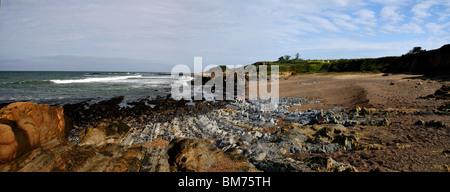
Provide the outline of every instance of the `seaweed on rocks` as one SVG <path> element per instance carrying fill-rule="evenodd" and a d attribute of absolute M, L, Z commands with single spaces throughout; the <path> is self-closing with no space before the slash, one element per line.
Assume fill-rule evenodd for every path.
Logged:
<path fill-rule="evenodd" d="M 8 105 L 12 103 L 0 103 L 0 109 L 7 106 Z"/>
<path fill-rule="evenodd" d="M 120 108 L 119 104 L 123 101 L 124 97 L 118 97 L 92 104 L 89 104 L 89 100 L 79 103 L 71 104 L 67 104 L 63 106 L 65 114 L 73 121 L 74 125 L 83 126 L 89 125 L 102 119 L 111 118 L 116 118 L 120 117 Z"/>
<path fill-rule="evenodd" d="M 63 106 L 66 115 L 69 116 L 76 125 L 81 126 L 91 125 L 99 120 L 111 118 L 115 118 L 127 121 L 137 121 L 141 123 L 150 122 L 166 122 L 176 117 L 186 115 L 196 115 L 208 113 L 213 109 L 219 108 L 224 105 L 220 102 L 196 102 L 196 106 L 186 106 L 187 101 L 183 100 L 177 101 L 170 98 L 161 99 L 157 100 L 153 100 L 146 98 L 135 101 L 126 102 L 126 105 L 131 107 L 121 107 L 121 105 L 124 101 L 124 97 L 122 96 L 92 104 L 89 104 L 89 101 L 73 104 L 67 104 Z"/>

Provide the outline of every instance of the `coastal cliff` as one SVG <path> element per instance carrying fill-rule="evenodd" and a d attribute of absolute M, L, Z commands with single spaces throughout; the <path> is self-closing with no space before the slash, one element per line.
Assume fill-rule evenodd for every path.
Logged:
<path fill-rule="evenodd" d="M 450 44 L 448 44 L 443 46 L 439 49 L 421 52 L 420 53 L 410 54 L 405 55 L 399 58 L 393 63 L 388 67 L 388 72 L 392 72 L 396 73 L 407 72 L 419 74 L 433 75 L 446 74 L 450 74 Z"/>

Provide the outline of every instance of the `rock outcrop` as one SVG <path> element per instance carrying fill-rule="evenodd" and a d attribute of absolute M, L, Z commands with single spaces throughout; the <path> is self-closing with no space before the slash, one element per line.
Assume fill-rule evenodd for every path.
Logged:
<path fill-rule="evenodd" d="M 33 149 L 34 149 L 44 143 L 56 138 L 64 141 L 66 133 L 66 123 L 62 107 L 54 107 L 47 105 L 42 105 L 24 102 L 19 102 L 8 105 L 0 110 L 0 163 L 6 163 Z"/>
<path fill-rule="evenodd" d="M 52 142 L 47 142 L 31 152 L 26 159 L 24 158 L 15 159 L 7 164 L 0 166 L 0 172 L 138 172 L 141 168 L 143 160 L 147 151 L 146 148 L 139 146 L 124 146 L 117 144 L 106 144 L 101 146 L 89 145 L 78 145 L 68 142 L 68 144 L 62 145 L 53 145 Z"/>
<path fill-rule="evenodd" d="M 115 119 L 105 119 L 97 123 L 96 127 L 89 127 L 77 135 L 80 137 L 80 145 L 95 145 L 99 146 L 108 143 L 119 143 L 121 144 L 124 140 L 126 135 L 131 128 L 126 124 L 119 120 Z M 74 130 L 72 133 L 73 134 Z"/>
<path fill-rule="evenodd" d="M 61 108 L 35 104 L 19 105 L 11 105 L 2 110 L 2 123 L 0 129 L 1 145 L 6 164 L 0 166 L 0 171 L 91 171 L 95 172 L 108 171 L 175 172 L 245 172 L 260 171 L 273 172 L 348 171 L 357 171 L 349 165 L 326 159 L 304 159 L 297 157 L 309 154 L 328 154 L 362 148 L 355 130 L 355 124 L 378 125 L 385 116 L 376 117 L 380 111 L 362 108 L 346 114 L 341 107 L 328 110 L 290 111 L 289 106 L 306 102 L 306 99 L 290 98 L 281 98 L 276 111 L 264 111 L 261 106 L 265 101 L 207 102 L 197 102 L 194 106 L 168 100 L 166 104 L 145 100 L 133 103 L 126 103 L 133 108 L 122 108 L 111 105 L 122 102 L 120 98 L 85 106 L 86 103 L 65 106 L 65 111 L 74 121 L 73 127 L 69 130 L 64 127 L 66 121 Z M 39 132 L 39 142 L 26 140 L 24 128 L 25 122 L 35 130 L 47 129 L 51 130 L 44 133 Z M 68 142 L 61 146 L 56 138 L 67 138 Z M 28 151 L 27 157 L 10 160 Z M 45 123 L 35 119 L 45 119 Z M 42 111 L 36 114 L 29 111 Z M 148 106 L 149 102 L 156 103 Z"/>
<path fill-rule="evenodd" d="M 207 141 L 196 140 L 192 139 L 178 138 L 172 141 L 167 147 L 168 147 L 167 153 L 169 157 L 168 160 L 170 167 L 170 171 L 175 172 L 238 172 L 236 171 L 243 172 L 256 171 L 253 165 L 248 162 L 243 156 L 239 159 L 239 154 L 227 154 L 218 148 L 213 144 Z"/>

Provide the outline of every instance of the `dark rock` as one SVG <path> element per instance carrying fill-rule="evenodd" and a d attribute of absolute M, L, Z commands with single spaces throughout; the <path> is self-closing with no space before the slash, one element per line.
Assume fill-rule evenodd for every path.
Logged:
<path fill-rule="evenodd" d="M 446 103 L 438 108 L 439 111 L 450 112 L 450 102 L 446 102 Z"/>
<path fill-rule="evenodd" d="M 443 128 L 447 128 L 447 126 L 440 121 L 431 120 L 431 121 L 425 123 L 425 126 L 430 127 Z"/>
<path fill-rule="evenodd" d="M 419 120 L 413 125 L 420 126 L 425 126 L 425 122 L 423 120 Z"/>
<path fill-rule="evenodd" d="M 357 172 L 356 168 L 348 164 L 341 163 L 336 161 L 331 158 L 321 157 L 309 157 L 302 161 L 297 161 L 289 158 L 283 159 L 276 159 L 264 161 L 259 162 L 255 163 L 258 169 L 268 172 L 311 172 L 315 171 L 320 172 Z"/>
<path fill-rule="evenodd" d="M 311 168 L 304 164 L 300 162 L 296 162 L 295 160 L 289 159 L 274 159 L 272 160 L 263 161 L 259 162 L 256 162 L 255 165 L 259 170 L 262 170 L 266 172 L 312 172 Z"/>
<path fill-rule="evenodd" d="M 445 100 L 450 100 L 450 86 L 448 85 L 444 85 L 439 89 L 435 91 L 435 93 L 424 97 L 420 97 L 417 99 L 428 99 Z"/>

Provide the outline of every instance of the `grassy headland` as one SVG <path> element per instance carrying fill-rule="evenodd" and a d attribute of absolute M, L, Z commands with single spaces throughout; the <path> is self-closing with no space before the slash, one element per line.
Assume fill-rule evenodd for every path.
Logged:
<path fill-rule="evenodd" d="M 423 50 L 419 47 L 416 47 L 406 54 L 399 56 L 394 56 L 375 58 L 343 59 L 317 60 L 304 60 L 297 57 L 293 59 L 289 56 L 284 56 L 279 58 L 278 61 L 262 61 L 254 63 L 255 66 L 266 65 L 270 67 L 272 65 L 278 65 L 280 73 L 288 72 L 292 72 L 292 75 L 335 72 L 354 72 L 377 73 L 415 73 L 432 75 L 448 73 L 450 66 L 448 55 L 450 55 L 450 45 L 446 45 L 439 49 L 427 51 Z"/>

